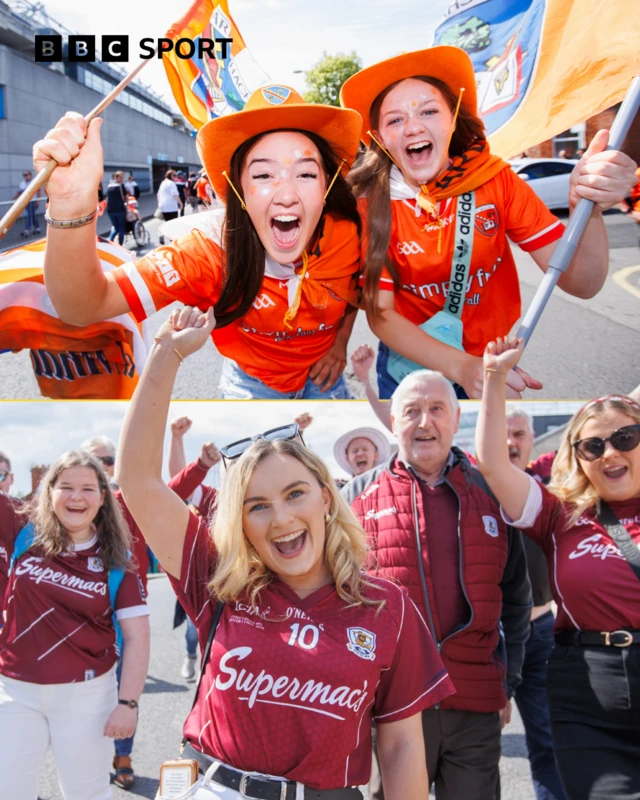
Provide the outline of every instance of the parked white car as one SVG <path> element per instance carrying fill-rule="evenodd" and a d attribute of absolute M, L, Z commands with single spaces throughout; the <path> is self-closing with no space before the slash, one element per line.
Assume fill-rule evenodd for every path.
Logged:
<path fill-rule="evenodd" d="M 527 182 L 549 209 L 568 209 L 568 200 L 570 175 L 578 161 L 571 159 L 549 158 L 523 158 L 509 161 L 514 172 Z"/>

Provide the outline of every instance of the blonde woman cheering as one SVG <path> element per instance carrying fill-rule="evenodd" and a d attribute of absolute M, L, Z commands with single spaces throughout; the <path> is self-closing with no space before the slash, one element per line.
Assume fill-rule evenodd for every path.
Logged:
<path fill-rule="evenodd" d="M 0 766 L 2 796 L 14 800 L 36 800 L 38 780 L 47 750 L 51 747 L 64 800 L 104 800 L 110 796 L 109 766 L 114 748 L 109 738 L 126 738 L 134 733 L 137 717 L 137 705 L 145 680 L 149 657 L 148 612 L 137 576 L 129 560 L 129 534 L 99 462 L 85 452 L 70 452 L 60 457 L 47 471 L 30 524 L 23 528 L 13 527 L 12 541 L 7 543 L 13 554 L 5 605 L 6 623 L 0 635 Z M 119 694 L 116 685 L 117 637 L 122 645 L 123 668 Z"/>
<path fill-rule="evenodd" d="M 517 364 L 523 349 L 522 341 L 500 339 L 488 345 L 484 356 L 485 386 L 477 432 L 477 463 L 501 505 L 506 519 L 529 535 L 547 554 L 552 591 L 559 608 L 555 628 L 555 646 L 548 663 L 547 683 L 554 749 L 560 775 L 568 800 L 631 800 L 640 797 L 639 733 L 640 687 L 640 559 L 640 406 L 629 397 L 612 395 L 590 401 L 572 418 L 554 462 L 548 490 L 509 461 L 506 439 L 505 391 L 507 371 Z"/>
<path fill-rule="evenodd" d="M 428 786 L 419 711 L 451 693 L 452 686 L 420 615 L 400 588 L 382 579 L 368 579 L 360 572 L 366 556 L 364 532 L 339 494 L 323 461 L 295 440 L 296 424 L 222 448 L 227 466 L 212 534 L 163 483 L 161 476 L 163 437 L 174 378 L 181 360 L 202 346 L 214 326 L 213 316 L 188 307 L 174 313 L 160 331 L 125 421 L 118 461 L 118 481 L 146 539 L 168 573 L 182 605 L 196 624 L 203 653 L 217 616 L 219 621 L 195 704 L 185 724 L 185 757 L 196 759 L 202 776 L 182 797 L 205 799 L 250 797 L 296 800 L 357 800 L 363 796 L 356 787 L 368 781 L 371 764 L 370 720 L 378 721 L 380 757 L 388 799 L 426 798 Z"/>

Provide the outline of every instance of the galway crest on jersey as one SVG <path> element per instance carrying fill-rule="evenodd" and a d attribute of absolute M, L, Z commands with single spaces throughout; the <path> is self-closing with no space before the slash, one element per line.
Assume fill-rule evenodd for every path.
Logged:
<path fill-rule="evenodd" d="M 375 660 L 375 655 L 376 635 L 364 629 L 357 627 L 347 628 L 347 633 L 349 641 L 347 645 L 348 650 L 360 657 L 369 660 Z"/>

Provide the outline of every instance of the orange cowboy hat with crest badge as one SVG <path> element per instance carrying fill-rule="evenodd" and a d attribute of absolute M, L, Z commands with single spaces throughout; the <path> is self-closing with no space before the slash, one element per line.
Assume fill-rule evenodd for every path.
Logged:
<path fill-rule="evenodd" d="M 281 130 L 295 130 L 315 133 L 326 141 L 338 158 L 346 162 L 343 170 L 348 171 L 357 154 L 362 128 L 362 119 L 356 111 L 327 105 L 307 103 L 293 88 L 281 85 L 269 85 L 256 90 L 250 97 L 242 111 L 211 120 L 202 127 L 197 136 L 197 146 L 200 157 L 218 197 L 224 201 L 228 190 L 227 181 L 223 173 L 229 173 L 233 155 L 242 144 L 256 135 Z"/>

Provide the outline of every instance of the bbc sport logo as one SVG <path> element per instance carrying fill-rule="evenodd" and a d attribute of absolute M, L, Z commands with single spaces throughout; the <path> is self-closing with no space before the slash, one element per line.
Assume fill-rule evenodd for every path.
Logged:
<path fill-rule="evenodd" d="M 234 39 L 226 37 L 211 39 L 200 37 L 196 39 L 181 38 L 175 41 L 168 38 L 153 39 L 150 37 L 139 40 L 140 59 L 147 60 L 156 57 L 160 59 L 163 55 L 174 51 L 178 58 L 187 60 L 195 56 L 201 60 L 205 54 L 210 58 L 226 60 L 230 55 L 230 47 Z M 69 35 L 65 49 L 62 35 L 35 35 L 35 61 L 45 63 L 66 61 L 73 62 L 96 62 L 96 35 Z M 102 35 L 101 40 L 101 61 L 106 63 L 129 62 L 129 36 L 112 36 Z"/>

